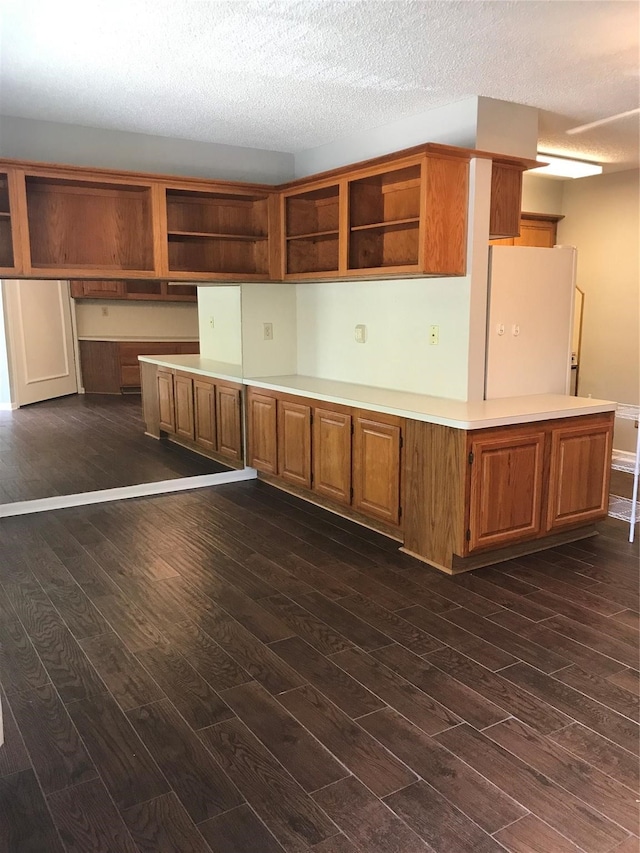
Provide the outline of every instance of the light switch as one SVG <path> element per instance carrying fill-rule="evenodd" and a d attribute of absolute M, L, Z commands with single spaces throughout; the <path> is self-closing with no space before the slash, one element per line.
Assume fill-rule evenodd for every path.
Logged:
<path fill-rule="evenodd" d="M 367 337 L 367 329 L 366 325 L 362 324 L 355 325 L 355 341 L 362 344 L 366 343 Z"/>

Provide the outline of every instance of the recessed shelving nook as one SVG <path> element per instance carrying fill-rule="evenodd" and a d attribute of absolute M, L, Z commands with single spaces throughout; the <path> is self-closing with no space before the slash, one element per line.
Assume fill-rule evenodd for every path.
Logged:
<path fill-rule="evenodd" d="M 285 260 L 287 273 L 301 275 L 332 272 L 337 275 L 339 268 L 339 231 L 340 187 L 338 183 L 284 196 L 285 235 L 286 239 Z"/>
<path fill-rule="evenodd" d="M 241 276 L 268 277 L 269 273 L 269 195 L 251 195 L 166 189 L 166 200 L 169 273 L 222 273 Z"/>
<path fill-rule="evenodd" d="M 5 268 L 10 269 L 14 267 L 13 236 L 12 231 L 11 212 L 10 205 L 8 173 L 0 173 L 0 268 Z"/>
<path fill-rule="evenodd" d="M 31 262 L 32 269 L 102 270 L 135 272 L 144 272 L 153 277 L 154 265 L 151 189 L 150 185 L 121 184 L 114 182 L 79 180 L 36 175 L 26 175 L 26 196 Z"/>

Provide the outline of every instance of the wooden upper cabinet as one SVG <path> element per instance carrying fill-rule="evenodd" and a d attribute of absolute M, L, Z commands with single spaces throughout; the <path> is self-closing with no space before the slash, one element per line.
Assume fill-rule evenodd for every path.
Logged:
<path fill-rule="evenodd" d="M 522 177 L 523 167 L 494 161 L 492 165 L 490 210 L 490 238 L 518 237 L 519 233 L 522 193 Z"/>
<path fill-rule="evenodd" d="M 252 391 L 247 394 L 248 444 L 248 464 L 257 469 L 266 473 L 277 474 L 278 467 L 277 460 L 277 399 L 273 396 Z"/>
<path fill-rule="evenodd" d="M 191 440 L 194 440 L 194 413 L 193 380 L 191 377 L 177 372 L 174 377 L 175 424 L 175 432 L 177 436 Z"/>
<path fill-rule="evenodd" d="M 350 414 L 323 408 L 315 408 L 313 412 L 312 446 L 313 490 L 319 494 L 345 505 L 351 505 L 351 473 L 352 463 L 351 440 L 352 419 Z"/>
<path fill-rule="evenodd" d="M 557 223 L 565 217 L 561 215 L 551 214 L 542 214 L 523 212 L 520 219 L 519 228 L 519 236 L 509 238 L 489 240 L 491 245 L 525 246 L 531 247 L 553 248 L 557 241 Z"/>
<path fill-rule="evenodd" d="M 125 285 L 123 281 L 113 280 L 89 280 L 85 281 L 71 281 L 71 296 L 76 299 L 81 298 L 98 299 L 122 299 L 126 298 Z"/>
<path fill-rule="evenodd" d="M 278 467 L 279 476 L 286 481 L 295 485 L 305 488 L 311 488 L 311 411 L 309 405 L 285 400 L 279 400 L 277 409 Z"/>
<path fill-rule="evenodd" d="M 339 182 L 307 190 L 287 192 L 282 195 L 282 215 L 284 219 L 284 259 L 286 275 L 298 277 L 338 276 L 340 271 L 339 251 L 340 241 L 340 211 L 344 201 Z"/>
<path fill-rule="evenodd" d="M 611 465 L 613 422 L 612 416 L 605 416 L 588 423 L 567 424 L 551 430 L 551 443 L 550 482 L 546 524 L 547 530 L 552 531 L 605 518 L 607 514 Z"/>
<path fill-rule="evenodd" d="M 541 429 L 523 432 L 502 429 L 498 431 L 476 434 L 471 433 L 469 443 L 470 492 L 467 549 L 469 553 L 483 548 L 498 548 L 513 542 L 534 538 L 540 534 L 544 464 L 545 431 Z"/>
<path fill-rule="evenodd" d="M 235 461 L 241 461 L 243 457 L 243 442 L 241 400 L 241 386 L 229 383 L 216 383 L 216 430 L 217 452 Z"/>
<path fill-rule="evenodd" d="M 19 184 L 22 177 L 14 172 L 0 172 L 0 274 L 15 274 L 21 272 L 23 265 L 23 245 L 21 240 L 20 217 L 18 212 L 20 195 Z"/>
<path fill-rule="evenodd" d="M 175 433 L 175 416 L 174 393 L 174 377 L 171 371 L 158 369 L 156 376 L 159 414 L 159 428 L 166 432 Z"/>
<path fill-rule="evenodd" d="M 366 415 L 354 415 L 353 455 L 353 509 L 393 525 L 399 524 L 400 516 L 400 463 L 401 429 L 399 420 L 387 422 L 375 420 Z"/>
<path fill-rule="evenodd" d="M 194 378 L 193 383 L 194 415 L 194 437 L 197 444 L 209 451 L 217 450 L 216 437 L 215 396 L 215 385 L 213 381 L 205 378 Z"/>

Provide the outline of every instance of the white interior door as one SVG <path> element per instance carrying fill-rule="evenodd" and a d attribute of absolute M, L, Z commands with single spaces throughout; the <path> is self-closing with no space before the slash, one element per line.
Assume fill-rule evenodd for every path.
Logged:
<path fill-rule="evenodd" d="M 75 365 L 69 281 L 19 280 L 4 280 L 4 300 L 5 320 L 8 336 L 10 368 L 13 402 L 20 406 L 65 395 L 76 393 L 78 389 Z"/>

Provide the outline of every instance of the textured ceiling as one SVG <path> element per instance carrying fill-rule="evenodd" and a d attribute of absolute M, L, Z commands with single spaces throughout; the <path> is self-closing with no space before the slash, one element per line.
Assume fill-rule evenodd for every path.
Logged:
<path fill-rule="evenodd" d="M 476 94 L 536 106 L 541 112 L 541 149 L 572 152 L 620 166 L 638 163 L 638 123 L 634 119 L 568 138 L 565 129 L 638 106 L 638 51 L 639 7 L 637 2 L 569 2 L 550 0 L 441 2 L 434 0 L 287 2 L 208 2 L 204 0 L 75 0 L 1 0 L 1 109 L 4 114 L 105 128 L 284 151 L 303 150 Z"/>

